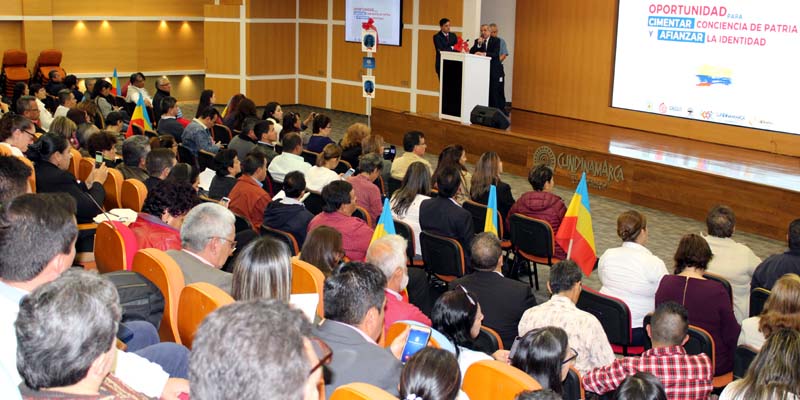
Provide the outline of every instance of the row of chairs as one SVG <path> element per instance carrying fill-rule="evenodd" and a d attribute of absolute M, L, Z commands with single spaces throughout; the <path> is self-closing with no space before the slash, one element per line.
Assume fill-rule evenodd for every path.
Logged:
<path fill-rule="evenodd" d="M 67 76 L 64 70 L 60 65 L 62 58 L 62 51 L 55 49 L 45 49 L 40 52 L 33 70 L 34 72 L 33 76 L 27 66 L 27 51 L 20 49 L 9 49 L 4 52 L 2 66 L 2 71 L 0 71 L 0 80 L 4 81 L 5 96 L 9 98 L 13 97 L 13 91 L 14 87 L 17 82 L 39 82 L 43 85 L 49 83 L 49 75 L 50 71 L 55 70 L 59 71 L 62 77 Z"/>

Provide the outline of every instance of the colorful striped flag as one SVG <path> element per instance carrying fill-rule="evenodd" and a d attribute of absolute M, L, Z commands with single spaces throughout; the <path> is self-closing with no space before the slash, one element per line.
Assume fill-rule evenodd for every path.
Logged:
<path fill-rule="evenodd" d="M 115 88 L 116 92 L 116 96 L 121 97 L 121 88 L 119 84 L 119 80 L 118 75 L 116 67 L 113 72 L 113 75 L 111 83 L 113 88 Z"/>
<path fill-rule="evenodd" d="M 485 219 L 484 232 L 491 232 L 498 236 L 498 225 L 497 202 L 496 185 L 491 185 L 490 188 L 487 207 L 486 215 Z"/>
<path fill-rule="evenodd" d="M 396 234 L 395 227 L 388 198 L 384 200 L 383 209 L 373 235 L 371 239 L 371 243 L 380 238 L 386 235 L 392 234 Z"/>
<path fill-rule="evenodd" d="M 597 258 L 592 226 L 591 213 L 585 171 L 578 185 L 559 229 L 554 240 L 564 249 L 567 249 L 567 258 L 575 261 L 587 276 L 591 274 Z"/>
<path fill-rule="evenodd" d="M 153 130 L 145 105 L 144 106 L 143 96 L 140 95 L 137 102 L 137 105 L 134 111 L 126 133 L 126 137 L 133 136 L 134 132 L 132 127 L 134 124 L 140 126 L 144 130 Z"/>

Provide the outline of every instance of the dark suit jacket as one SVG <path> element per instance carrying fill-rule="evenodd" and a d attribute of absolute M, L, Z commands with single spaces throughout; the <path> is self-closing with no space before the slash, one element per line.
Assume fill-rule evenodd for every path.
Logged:
<path fill-rule="evenodd" d="M 402 364 L 390 351 L 368 341 L 352 328 L 341 323 L 329 320 L 325 320 L 315 328 L 314 334 L 325 342 L 333 350 L 333 357 L 329 365 L 325 367 L 326 398 L 330 398 L 334 390 L 340 386 L 355 382 L 362 382 L 377 386 L 394 395 L 398 395 L 398 387 Z"/>
<path fill-rule="evenodd" d="M 433 36 L 434 46 L 436 50 L 435 70 L 438 76 L 440 69 L 440 57 L 441 59 L 440 51 L 454 51 L 452 47 L 457 43 L 457 35 L 451 32 L 450 32 L 446 38 L 443 32 L 440 31 Z"/>
<path fill-rule="evenodd" d="M 37 193 L 49 193 L 60 192 L 67 193 L 75 199 L 77 204 L 77 212 L 76 217 L 77 223 L 91 223 L 94 217 L 102 212 L 91 200 L 88 196 L 94 198 L 97 203 L 103 205 L 105 194 L 102 184 L 95 182 L 87 193 L 80 188 L 87 188 L 83 183 L 79 184 L 73 175 L 65 171 L 60 169 L 52 163 L 44 161 L 35 164 L 36 188 Z"/>
<path fill-rule="evenodd" d="M 524 312 L 537 304 L 529 286 L 521 282 L 506 278 L 495 272 L 476 271 L 450 283 L 451 289 L 461 285 L 471 292 L 476 294 L 484 316 L 483 324 L 495 330 L 501 336 L 504 348 L 509 350 L 518 332 L 518 325 Z"/>
<path fill-rule="evenodd" d="M 439 197 L 435 197 L 430 199 L 423 201 L 420 207 L 420 217 L 419 217 L 421 229 L 431 233 L 456 239 L 461 245 L 464 251 L 466 265 L 466 269 L 470 270 L 470 243 L 474 235 L 474 228 L 471 214 L 448 198 Z"/>
<path fill-rule="evenodd" d="M 205 264 L 193 256 L 181 250 L 168 250 L 167 254 L 174 259 L 181 269 L 184 276 L 184 280 L 186 285 L 197 282 L 205 282 L 214 285 L 230 294 L 232 287 L 232 274 L 228 273 Z"/>
<path fill-rule="evenodd" d="M 471 55 L 480 52 L 485 52 L 487 57 L 491 57 L 490 66 L 490 77 L 493 82 L 498 81 L 499 77 L 504 76 L 504 68 L 499 58 L 500 48 L 500 38 L 490 38 L 488 41 L 488 47 L 485 39 L 483 44 L 479 46 L 477 39 L 470 50 Z"/>

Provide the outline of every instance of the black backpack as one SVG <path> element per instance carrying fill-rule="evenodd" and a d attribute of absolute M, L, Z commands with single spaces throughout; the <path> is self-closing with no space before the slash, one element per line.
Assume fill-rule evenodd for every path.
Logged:
<path fill-rule="evenodd" d="M 153 283 L 140 274 L 132 271 L 115 271 L 103 275 L 115 285 L 118 291 L 120 304 L 122 308 L 122 322 L 141 320 L 150 322 L 158 329 L 163 316 L 165 304 L 164 298 L 158 287 Z"/>

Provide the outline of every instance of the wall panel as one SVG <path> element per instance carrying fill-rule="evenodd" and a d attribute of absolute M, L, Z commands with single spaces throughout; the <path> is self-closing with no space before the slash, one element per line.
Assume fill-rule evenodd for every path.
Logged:
<path fill-rule="evenodd" d="M 422 25 L 438 25 L 440 19 L 445 17 L 451 20 L 451 26 L 462 26 L 463 22 L 463 1 L 459 0 L 419 0 L 419 23 Z"/>
<path fill-rule="evenodd" d="M 22 15 L 22 0 L 3 0 L 2 14 L 11 16 Z"/>
<path fill-rule="evenodd" d="M 239 18 L 240 14 L 240 7 L 231 5 L 227 6 L 223 6 L 206 5 L 204 8 L 204 17 L 227 18 Z"/>
<path fill-rule="evenodd" d="M 410 94 L 408 93 L 394 91 L 388 90 L 378 89 L 372 102 L 372 107 L 379 107 L 401 111 L 410 110 Z"/>
<path fill-rule="evenodd" d="M 52 15 L 53 8 L 52 4 L 52 0 L 24 0 L 22 3 L 22 11 L 23 15 L 32 16 Z"/>
<path fill-rule="evenodd" d="M 304 79 L 299 79 L 299 92 L 298 103 L 301 104 L 323 108 L 326 108 L 326 86 L 325 82 L 315 81 Z"/>
<path fill-rule="evenodd" d="M 435 72 L 435 48 L 433 44 L 433 36 L 439 31 L 426 31 L 420 30 L 419 36 L 417 72 L 417 87 L 424 90 L 439 91 L 439 81 Z"/>
<path fill-rule="evenodd" d="M 417 114 L 434 114 L 438 115 L 439 109 L 439 100 L 438 96 L 417 95 Z"/>
<path fill-rule="evenodd" d="M 202 22 L 137 22 L 137 37 L 136 46 L 138 57 L 138 69 L 147 71 L 182 70 L 200 70 L 204 69 L 203 31 L 204 27 Z M 118 22 L 110 22 L 112 27 Z"/>
<path fill-rule="evenodd" d="M 344 42 L 344 26 L 336 25 L 333 28 L 333 54 L 332 75 L 334 79 L 340 79 L 354 81 L 361 81 L 361 77 L 364 71 L 361 67 L 361 62 L 363 54 L 359 43 Z M 380 56 L 380 50 L 377 51 L 376 56 Z"/>
<path fill-rule="evenodd" d="M 61 16 L 128 16 L 132 15 L 143 16 L 203 16 L 203 5 L 213 5 L 215 0 L 184 0 L 176 1 L 154 0 L 137 0 L 133 3 L 123 4 L 112 1 L 82 0 L 45 0 L 52 1 L 52 15 Z M 30 0 L 24 0 L 26 6 Z"/>
<path fill-rule="evenodd" d="M 230 98 L 234 95 L 240 92 L 239 80 L 237 79 L 211 78 L 205 77 L 204 88 L 213 90 L 216 98 L 216 102 L 220 104 L 227 104 Z"/>
<path fill-rule="evenodd" d="M 239 74 L 240 65 L 239 48 L 239 23 L 217 22 L 204 22 L 204 41 L 203 48 L 210 50 L 205 55 L 205 68 L 207 73 L 224 74 Z"/>
<path fill-rule="evenodd" d="M 285 80 L 253 80 L 247 81 L 247 97 L 253 100 L 257 106 L 262 106 L 271 101 L 276 101 L 282 104 L 291 104 L 295 103 L 295 79 L 287 79 Z"/>
<path fill-rule="evenodd" d="M 366 107 L 366 103 L 365 98 L 362 97 L 362 92 L 360 86 L 355 86 L 340 84 L 332 84 L 332 103 L 331 108 L 338 110 L 360 114 L 364 114 Z"/>
<path fill-rule="evenodd" d="M 22 28 L 24 23 L 16 21 L 4 21 L 0 23 L 0 48 L 3 52 L 8 49 L 23 49 L 23 40 L 22 42 L 23 33 Z M 29 63 L 32 56 L 34 59 L 35 64 L 35 58 L 39 54 L 33 55 L 29 53 L 28 56 Z"/>
<path fill-rule="evenodd" d="M 326 77 L 326 73 L 327 45 L 323 45 L 327 43 L 327 25 L 301 23 L 299 27 L 300 58 L 299 67 L 299 73 L 305 75 L 321 77 Z"/>
<path fill-rule="evenodd" d="M 296 18 L 296 7 L 294 1 L 285 1 L 281 2 L 273 0 L 252 0 L 246 2 L 247 14 L 247 18 Z"/>
<path fill-rule="evenodd" d="M 328 0 L 300 0 L 300 9 L 299 18 L 306 19 L 327 19 L 328 11 Z"/>
<path fill-rule="evenodd" d="M 406 88 L 410 88 L 411 72 L 411 30 L 404 28 L 402 40 L 404 44 L 402 47 L 392 46 L 383 46 L 375 53 L 376 65 L 375 73 L 380 84 L 388 85 Z M 360 63 L 361 58 L 359 57 L 356 62 Z"/>
<path fill-rule="evenodd" d="M 281 23 L 249 23 L 247 27 L 247 75 L 295 74 L 295 24 Z"/>
<path fill-rule="evenodd" d="M 136 47 L 137 39 L 137 22 L 116 21 L 112 24 L 104 24 L 98 21 L 53 21 L 52 26 L 53 47 L 61 49 L 63 53 L 62 64 L 68 73 L 112 71 L 115 67 L 120 71 L 138 71 L 138 60 Z M 33 58 L 29 63 L 35 63 L 37 53 Z"/>

